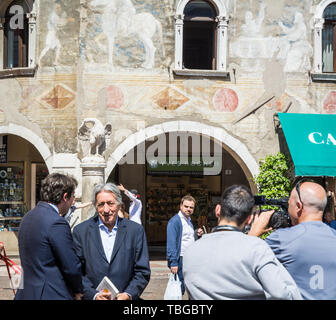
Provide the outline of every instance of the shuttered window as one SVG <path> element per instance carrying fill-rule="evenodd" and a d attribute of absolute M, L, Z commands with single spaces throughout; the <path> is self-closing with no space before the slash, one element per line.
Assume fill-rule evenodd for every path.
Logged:
<path fill-rule="evenodd" d="M 28 67 L 28 45 L 29 41 L 28 22 L 26 15 L 29 10 L 26 4 L 26 1 L 12 1 L 6 11 L 4 29 L 4 69 L 13 68 L 24 67 Z"/>
<path fill-rule="evenodd" d="M 325 20 L 322 32 L 322 72 L 336 72 L 336 3 L 333 3 L 326 7 L 323 16 L 324 20 Z"/>
<path fill-rule="evenodd" d="M 212 4 L 206 1 L 200 1 L 196 0 L 194 1 L 190 1 L 186 6 L 184 10 L 183 42 L 183 67 L 189 69 L 216 70 L 216 30 L 217 24 L 216 19 L 217 13 Z"/>

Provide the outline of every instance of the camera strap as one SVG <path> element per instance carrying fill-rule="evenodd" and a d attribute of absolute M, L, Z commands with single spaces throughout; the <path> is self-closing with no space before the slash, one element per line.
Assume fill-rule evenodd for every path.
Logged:
<path fill-rule="evenodd" d="M 211 232 L 228 231 L 236 231 L 241 232 L 243 231 L 238 228 L 234 226 L 230 225 L 223 225 L 221 226 L 217 226 L 213 228 Z"/>

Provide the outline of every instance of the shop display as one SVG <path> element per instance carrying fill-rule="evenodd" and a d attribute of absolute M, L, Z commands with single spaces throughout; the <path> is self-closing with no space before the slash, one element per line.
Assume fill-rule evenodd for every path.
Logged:
<path fill-rule="evenodd" d="M 159 222 L 168 221 L 174 214 L 178 213 L 180 201 L 183 195 L 183 190 L 181 189 L 163 187 L 152 189 L 147 191 L 147 214 L 149 223 L 156 221 L 161 221 Z"/>
<path fill-rule="evenodd" d="M 204 229 L 208 232 L 211 230 L 211 221 L 214 217 L 212 202 L 212 198 L 213 194 L 209 193 L 206 188 L 190 188 L 180 185 L 173 187 L 168 187 L 164 185 L 160 187 L 147 188 L 147 217 L 148 225 L 147 232 L 149 237 L 150 235 L 151 242 L 160 242 L 164 243 L 166 240 L 166 227 L 169 219 L 179 211 L 181 198 L 185 195 L 188 194 L 192 195 L 195 199 L 197 204 L 196 205 L 194 213 L 191 217 L 193 223 L 196 229 L 200 227 Z"/>
<path fill-rule="evenodd" d="M 23 164 L 14 164 L 16 165 L 1 166 L 0 175 L 0 231 L 17 231 L 21 220 L 25 210 L 24 201 L 24 177 Z"/>

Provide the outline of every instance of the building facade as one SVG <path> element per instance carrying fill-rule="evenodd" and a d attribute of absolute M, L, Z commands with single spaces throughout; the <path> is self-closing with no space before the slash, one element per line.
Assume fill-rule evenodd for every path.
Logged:
<path fill-rule="evenodd" d="M 15 233 L 22 214 L 36 204 L 40 180 L 48 173 L 58 171 L 74 175 L 79 182 L 75 197 L 80 202 L 91 200 L 90 192 L 95 183 L 102 181 L 121 183 L 128 189 L 138 189 L 144 204 L 142 220 L 150 243 L 165 242 L 165 225 L 170 216 L 177 212 L 180 196 L 190 192 L 198 197 L 198 224 L 204 224 L 222 189 L 233 183 L 243 183 L 257 191 L 252 179 L 259 171 L 259 160 L 280 150 L 279 134 L 276 130 L 277 112 L 336 114 L 336 64 L 334 44 L 336 17 L 336 0 L 251 0 L 247 1 L 229 0 L 69 0 L 2 0 L 0 4 L 0 132 L 2 139 L 0 178 L 4 190 L 1 201 L 2 227 L 8 229 L 7 236 L 15 242 Z M 92 215 L 92 208 L 75 214 L 76 223 Z M 4 232 L 0 232 L 0 239 L 4 238 Z"/>

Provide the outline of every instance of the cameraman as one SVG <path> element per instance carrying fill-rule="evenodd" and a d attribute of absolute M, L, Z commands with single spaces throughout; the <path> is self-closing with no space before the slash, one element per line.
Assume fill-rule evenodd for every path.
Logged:
<path fill-rule="evenodd" d="M 213 299 L 217 300 L 230 299 L 301 299 L 299 291 L 293 279 L 276 258 L 274 254 L 263 240 L 246 235 L 242 232 L 245 226 L 249 224 L 253 218 L 252 210 L 254 206 L 254 199 L 250 191 L 246 186 L 234 185 L 225 190 L 221 199 L 221 204 L 216 206 L 215 213 L 218 220 L 218 226 L 213 229 L 212 233 L 203 235 L 201 239 L 190 245 L 186 250 L 183 257 L 183 271 L 185 282 L 190 299 L 196 300 Z"/>
<path fill-rule="evenodd" d="M 296 185 L 291 192 L 288 202 L 288 212 L 290 216 L 292 227 L 288 228 L 281 228 L 273 232 L 266 238 L 266 242 L 271 248 L 280 262 L 281 262 L 291 275 L 299 288 L 303 299 L 336 299 L 336 231 L 322 222 L 322 218 L 325 207 L 327 203 L 327 197 L 325 189 L 317 183 L 301 180 Z M 272 212 L 265 212 L 256 216 L 248 235 L 259 236 L 264 233 Z"/>

